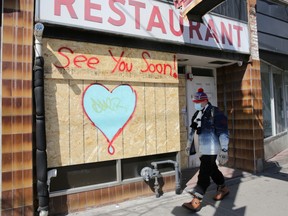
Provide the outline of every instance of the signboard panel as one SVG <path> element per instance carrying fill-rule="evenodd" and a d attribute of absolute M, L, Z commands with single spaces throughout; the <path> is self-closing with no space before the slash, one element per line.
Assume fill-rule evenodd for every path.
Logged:
<path fill-rule="evenodd" d="M 126 0 L 118 1 L 110 0 L 104 1 L 88 0 L 84 1 L 82 0 L 66 1 L 62 0 L 46 1 L 38 1 L 36 12 L 36 20 L 41 22 L 86 29 L 93 31 L 97 31 L 113 33 L 154 40 L 158 40 L 180 44 L 189 44 L 214 48 L 222 50 L 228 50 L 248 54 L 250 51 L 248 27 L 246 23 L 208 14 L 203 17 L 204 23 L 193 22 L 185 19 L 180 15 L 180 11 L 170 4 L 151 0 Z"/>

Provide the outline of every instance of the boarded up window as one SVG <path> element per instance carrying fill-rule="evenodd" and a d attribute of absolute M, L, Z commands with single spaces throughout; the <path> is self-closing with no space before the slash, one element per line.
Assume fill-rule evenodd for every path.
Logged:
<path fill-rule="evenodd" d="M 177 62 L 174 54 L 143 50 L 78 42 L 65 41 L 53 39 L 46 39 L 43 44 L 45 63 L 44 69 L 45 73 L 45 110 L 48 162 L 48 166 L 52 167 L 127 158 L 180 151 L 179 115 L 178 82 Z"/>

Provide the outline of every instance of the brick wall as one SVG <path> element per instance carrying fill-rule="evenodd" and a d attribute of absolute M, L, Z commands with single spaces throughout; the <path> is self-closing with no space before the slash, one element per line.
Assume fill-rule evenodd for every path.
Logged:
<path fill-rule="evenodd" d="M 250 5 L 248 9 L 249 14 L 248 18 L 249 22 L 250 34 L 250 43 L 251 59 L 258 60 L 259 60 L 259 51 L 258 36 L 257 27 L 256 12 L 255 5 Z"/>

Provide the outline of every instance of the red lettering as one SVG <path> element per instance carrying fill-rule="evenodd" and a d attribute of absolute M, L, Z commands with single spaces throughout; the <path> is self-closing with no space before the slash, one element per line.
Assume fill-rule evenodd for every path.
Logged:
<path fill-rule="evenodd" d="M 129 6 L 130 5 L 135 7 L 135 27 L 136 29 L 140 29 L 141 24 L 140 17 L 140 10 L 141 8 L 145 9 L 146 7 L 145 3 L 137 2 L 139 1 L 130 0 L 129 2 Z"/>
<path fill-rule="evenodd" d="M 149 65 L 145 57 L 146 54 L 150 59 L 150 54 L 147 52 L 143 52 L 142 55 L 142 57 L 144 61 L 146 64 L 147 65 Z M 146 70 L 141 69 L 141 72 L 148 72 L 149 68 L 147 67 L 146 66 Z"/>
<path fill-rule="evenodd" d="M 161 29 L 162 31 L 162 33 L 166 34 L 166 30 L 164 24 L 160 11 L 159 7 L 155 6 L 153 6 L 153 8 L 150 18 L 149 23 L 148 21 L 147 31 L 151 31 L 153 27 L 156 27 Z M 156 17 L 158 20 L 158 22 L 155 21 Z"/>
<path fill-rule="evenodd" d="M 73 53 L 73 52 L 70 48 L 64 47 L 62 47 L 58 49 L 59 56 L 60 55 L 62 55 L 65 59 L 66 57 L 67 62 L 68 63 L 63 66 L 61 66 L 54 64 L 55 67 L 60 68 L 65 68 L 69 66 L 70 64 L 70 60 L 68 56 L 63 53 L 62 54 L 62 50 L 66 50 L 64 49 L 68 50 L 72 55 Z"/>
<path fill-rule="evenodd" d="M 79 55 L 75 57 L 73 61 L 74 65 L 79 68 L 80 68 L 82 67 L 77 64 L 80 62 L 86 62 L 87 61 L 87 57 L 83 55 Z"/>
<path fill-rule="evenodd" d="M 200 32 L 201 23 L 189 21 L 189 34 L 190 38 L 194 38 L 193 33 L 193 31 L 195 31 L 199 39 L 199 40 L 203 40 L 203 39 Z M 196 23 L 196 25 L 193 25 L 193 23 Z"/>
<path fill-rule="evenodd" d="M 173 71 L 173 67 L 169 64 L 160 64 L 162 63 L 155 64 L 149 63 L 147 59 L 145 58 L 147 57 L 151 58 L 149 53 L 147 51 L 143 51 L 145 52 L 142 52 L 142 57 L 146 65 L 146 68 L 144 69 L 139 70 L 144 73 L 147 72 L 153 73 L 158 72 L 156 73 L 165 75 L 168 74 L 173 77 L 176 78 L 178 77 L 176 71 L 174 74 Z M 175 61 L 175 57 L 174 55 L 174 59 Z"/>
<path fill-rule="evenodd" d="M 233 26 L 233 30 L 234 28 L 237 32 L 237 43 L 238 47 L 241 47 L 241 40 L 240 31 L 241 31 L 244 29 L 240 26 Z"/>
<path fill-rule="evenodd" d="M 210 38 L 214 38 L 212 34 L 210 29 L 208 27 L 207 29 L 205 39 L 205 41 L 208 41 Z"/>
<path fill-rule="evenodd" d="M 115 6 L 115 2 L 116 4 L 117 2 L 123 4 L 121 5 L 125 5 L 125 0 L 110 0 L 109 3 L 109 5 L 112 11 L 116 13 L 118 16 L 119 14 L 119 19 L 117 20 L 110 17 L 108 18 L 108 22 L 115 26 L 121 26 L 125 24 L 126 20 L 125 14 Z"/>
<path fill-rule="evenodd" d="M 181 15 L 172 8 L 162 7 L 158 5 L 151 4 L 146 1 L 132 0 L 110 0 L 106 1 L 86 0 L 82 0 L 82 7 L 75 7 L 81 4 L 76 3 L 76 0 L 51 0 L 54 4 L 54 12 L 55 16 L 66 16 L 67 20 L 71 19 L 78 19 L 78 15 L 87 22 L 103 24 L 97 27 L 108 30 L 111 26 L 118 27 L 124 26 L 125 28 L 113 29 L 124 35 L 123 29 L 128 29 L 129 25 L 133 22 L 131 29 L 126 33 L 134 34 L 133 30 L 142 30 L 144 35 L 154 36 L 158 38 L 165 34 L 169 34 L 169 38 L 176 41 L 180 40 L 186 43 L 194 43 L 193 39 L 200 40 L 204 42 L 209 42 L 213 40 L 216 43 L 220 43 L 232 46 L 237 50 L 237 47 L 241 47 L 242 32 L 247 28 L 234 22 L 229 22 L 225 20 L 208 18 L 206 28 L 202 23 L 189 21 L 189 26 L 186 26 L 186 23 Z M 74 63 L 78 68 L 85 60 L 88 64 L 88 57 L 86 60 L 82 57 L 78 56 Z M 194 0 L 174 0 L 175 5 L 184 5 Z M 62 52 L 68 48 L 63 48 L 58 52 L 66 59 L 68 57 Z M 92 59 L 88 66 L 93 68 L 97 61 Z M 125 64 L 119 62 L 118 66 L 122 66 Z M 66 60 L 64 64 L 66 66 L 69 60 Z M 178 40 L 177 37 L 184 37 Z M 107 16 L 102 15 L 107 12 Z M 126 69 L 131 68 L 126 65 Z M 83 26 L 87 24 L 83 22 Z M 137 34 L 137 38 L 141 35 Z M 154 34 L 148 34 L 152 32 Z"/>
<path fill-rule="evenodd" d="M 214 22 L 211 18 L 208 23 L 207 32 L 206 31 L 205 41 L 208 41 L 209 39 L 210 38 L 214 38 L 218 44 L 219 42 L 219 41 L 216 29 L 214 23 Z"/>
<path fill-rule="evenodd" d="M 176 69 L 176 63 L 177 59 L 175 54 L 173 57 L 174 62 L 173 60 L 174 66 L 175 71 Z M 174 72 L 173 76 L 176 80 L 178 77 L 178 73 L 176 72 Z"/>
<path fill-rule="evenodd" d="M 54 0 L 54 15 L 59 16 L 61 16 L 61 6 L 66 6 L 67 9 L 71 17 L 75 19 L 79 19 L 78 18 L 73 7 L 73 5 L 75 2 L 75 0 Z"/>
<path fill-rule="evenodd" d="M 87 66 L 92 69 L 96 69 L 96 67 L 94 65 L 100 64 L 98 63 L 100 62 L 98 58 L 94 57 L 90 57 L 92 58 L 89 58 L 87 62 Z"/>
<path fill-rule="evenodd" d="M 126 62 L 123 60 L 122 59 L 123 55 L 124 57 L 125 52 L 123 50 L 122 52 L 119 59 L 116 59 L 113 54 L 111 50 L 109 50 L 110 55 L 116 63 L 117 63 L 112 71 L 113 74 L 116 70 L 120 70 L 118 71 L 122 72 L 126 71 L 127 72 L 131 72 L 133 67 L 132 63 L 130 63 L 130 65 Z"/>
<path fill-rule="evenodd" d="M 91 21 L 93 22 L 102 23 L 102 18 L 97 16 L 92 16 L 91 13 L 91 9 L 97 10 L 101 11 L 101 5 L 99 4 L 91 3 L 90 0 L 85 0 L 85 20 Z"/>
<path fill-rule="evenodd" d="M 183 33 L 183 28 L 184 30 L 183 23 L 183 19 L 180 15 L 179 18 L 179 22 L 176 22 L 180 24 L 180 29 L 177 31 L 175 30 L 174 25 L 174 14 L 173 10 L 170 9 L 169 12 L 169 20 L 171 33 L 175 35 L 176 36 L 181 36 Z"/>
<path fill-rule="evenodd" d="M 73 59 L 71 56 L 72 62 L 73 60 L 73 65 L 79 68 L 83 68 L 80 63 L 86 63 L 86 64 L 89 68 L 93 69 L 97 68 L 93 65 L 99 64 L 100 61 L 99 60 L 97 57 L 92 57 L 88 58 L 87 56 L 83 55 L 76 55 Z M 72 54 L 74 54 L 73 50 L 67 47 L 62 47 L 58 49 L 58 54 L 62 56 L 66 59 L 66 64 L 64 66 L 63 64 L 59 66 L 59 65 L 54 64 L 55 67 L 62 69 L 69 67 L 71 63 L 69 56 L 64 53 L 65 51 L 66 50 L 70 52 Z"/>
<path fill-rule="evenodd" d="M 222 22 L 220 23 L 221 25 L 222 41 L 223 44 L 225 44 L 225 38 L 227 38 L 229 44 L 232 45 L 233 41 L 232 36 L 232 29 L 231 24 L 228 24 L 229 32 L 229 34 L 226 28 L 224 23 Z"/>

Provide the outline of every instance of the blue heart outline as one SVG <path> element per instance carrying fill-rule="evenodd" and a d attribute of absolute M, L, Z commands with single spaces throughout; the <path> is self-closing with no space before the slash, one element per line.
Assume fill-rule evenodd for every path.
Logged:
<path fill-rule="evenodd" d="M 136 92 L 130 85 L 126 84 L 121 84 L 116 87 L 111 91 L 105 86 L 99 83 L 93 83 L 88 86 L 83 93 L 82 104 L 83 110 L 85 114 L 95 127 L 99 129 L 105 137 L 108 143 L 108 153 L 112 155 L 115 153 L 115 149 L 113 145 L 114 140 L 118 137 L 132 117 L 135 111 L 137 102 L 137 96 Z"/>

